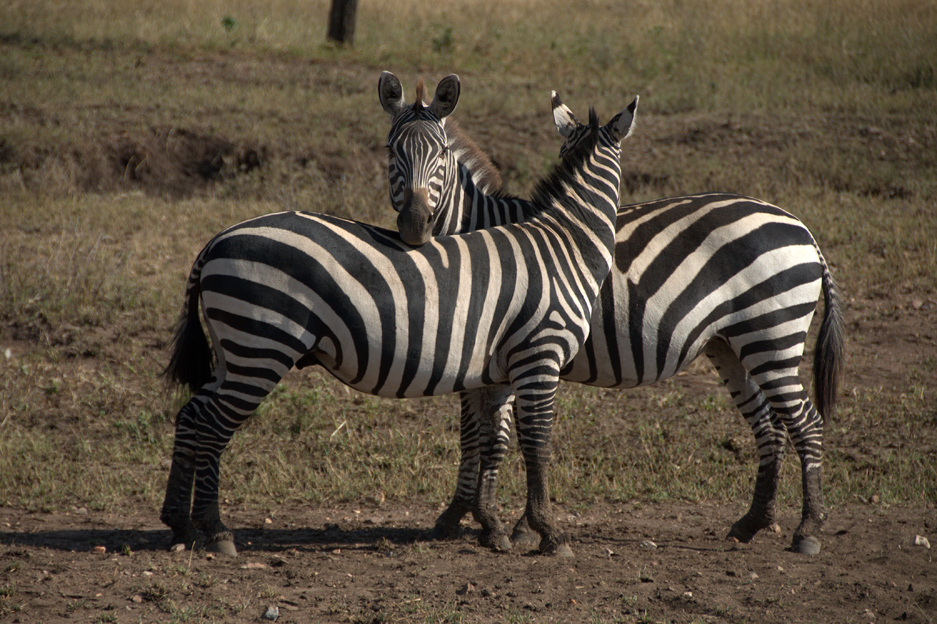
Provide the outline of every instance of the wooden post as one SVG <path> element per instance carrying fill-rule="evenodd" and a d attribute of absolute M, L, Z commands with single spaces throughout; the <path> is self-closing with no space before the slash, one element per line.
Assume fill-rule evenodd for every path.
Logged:
<path fill-rule="evenodd" d="M 357 4 L 357 0 L 332 0 L 329 19 L 329 27 L 327 39 L 337 42 L 341 44 L 353 45 L 356 18 Z"/>

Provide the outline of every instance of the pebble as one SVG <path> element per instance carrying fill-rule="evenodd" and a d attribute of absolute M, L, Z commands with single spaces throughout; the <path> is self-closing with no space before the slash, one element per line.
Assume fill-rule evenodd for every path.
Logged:
<path fill-rule="evenodd" d="M 263 569 L 267 568 L 267 564 L 260 562 L 251 562 L 240 566 L 241 569 Z"/>
<path fill-rule="evenodd" d="M 920 535 L 915 536 L 914 544 L 918 546 L 923 546 L 930 550 L 930 546 L 931 548 L 928 538 Z"/>
<path fill-rule="evenodd" d="M 262 617 L 263 619 L 271 621 L 276 621 L 279 616 L 279 611 L 278 607 L 274 605 L 267 608 Z"/>
<path fill-rule="evenodd" d="M 464 595 L 475 591 L 475 587 L 471 582 L 467 582 L 464 587 L 457 591 L 456 593 L 460 595 Z"/>

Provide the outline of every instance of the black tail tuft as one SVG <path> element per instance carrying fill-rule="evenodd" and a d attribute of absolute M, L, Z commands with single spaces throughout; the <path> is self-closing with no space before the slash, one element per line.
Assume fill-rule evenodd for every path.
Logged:
<path fill-rule="evenodd" d="M 816 404 L 825 424 L 833 417 L 839 384 L 844 369 L 845 343 L 843 328 L 843 317 L 840 300 L 836 286 L 828 267 L 824 262 L 823 271 L 824 315 L 818 334 L 813 367 Z"/>
<path fill-rule="evenodd" d="M 177 323 L 172 343 L 172 351 L 170 360 L 162 375 L 175 384 L 187 386 L 194 393 L 212 379 L 213 353 L 201 326 L 199 316 L 199 303 L 200 295 L 197 275 L 194 279 L 190 276 L 190 283 L 186 297 L 185 306 Z"/>

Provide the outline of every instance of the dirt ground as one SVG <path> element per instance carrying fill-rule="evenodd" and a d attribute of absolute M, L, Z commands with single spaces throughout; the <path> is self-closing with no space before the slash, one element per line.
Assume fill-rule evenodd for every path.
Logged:
<path fill-rule="evenodd" d="M 281 507 L 270 517 L 254 507 L 224 506 L 221 513 L 235 530 L 240 553 L 235 559 L 197 551 L 169 552 L 170 533 L 159 523 L 157 510 L 145 508 L 121 516 L 78 508 L 66 513 L 29 513 L 0 507 L 0 589 L 15 584 L 15 594 L 0 613 L 2 622 L 127 622 L 200 621 L 255 622 L 275 606 L 279 622 L 463 621 L 468 622 L 934 622 L 937 618 L 937 550 L 937 512 L 932 504 L 918 508 L 889 508 L 876 501 L 831 509 L 820 555 L 809 557 L 787 550 L 800 512 L 790 505 L 782 511 L 781 533 L 760 534 L 752 544 L 731 543 L 723 539 L 731 523 L 745 511 L 747 500 L 733 500 L 717 505 L 595 502 L 584 515 L 557 508 L 558 519 L 573 537 L 574 559 L 559 559 L 523 552 L 496 554 L 477 545 L 477 525 L 465 519 L 462 538 L 445 542 L 425 541 L 441 508 L 396 502 L 351 504 L 335 507 Z M 851 341 L 850 382 L 861 388 L 895 383 L 910 361 L 937 357 L 936 302 L 901 302 L 887 321 L 881 320 L 880 301 L 850 305 L 849 326 L 861 332 L 861 339 Z M 691 376 L 679 378 L 685 392 L 706 392 L 706 386 Z M 521 509 L 503 509 L 504 519 L 517 519 Z"/>
<path fill-rule="evenodd" d="M 751 544 L 727 543 L 722 536 L 744 508 L 740 501 L 724 506 L 673 504 L 595 505 L 588 515 L 559 514 L 574 538 L 575 559 L 550 558 L 523 552 L 496 554 L 478 546 L 474 529 L 467 529 L 461 539 L 447 542 L 423 542 L 439 510 L 408 505 L 281 509 L 273 519 L 250 509 L 229 508 L 224 511 L 238 530 L 241 553 L 237 558 L 167 550 L 169 535 L 150 508 L 131 516 L 89 513 L 82 509 L 66 514 L 29 514 L 0 508 L 0 556 L 4 570 L 15 566 L 21 610 L 0 617 L 7 622 L 60 622 L 259 621 L 270 606 L 277 607 L 280 622 L 466 621 L 623 622 L 932 622 L 937 616 L 937 570 L 932 549 L 914 543 L 916 536 L 937 533 L 937 512 L 933 509 L 884 509 L 873 504 L 835 509 L 824 533 L 822 553 L 811 558 L 786 550 L 798 513 L 788 509 L 780 533 L 760 536 Z"/>

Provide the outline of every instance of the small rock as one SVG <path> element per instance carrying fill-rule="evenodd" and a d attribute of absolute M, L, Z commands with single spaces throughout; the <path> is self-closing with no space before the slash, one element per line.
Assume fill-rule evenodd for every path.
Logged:
<path fill-rule="evenodd" d="M 760 578 L 758 574 L 754 572 L 751 573 L 751 578 L 752 580 L 756 580 L 759 578 Z"/>
<path fill-rule="evenodd" d="M 683 598 L 688 599 L 692 599 L 693 597 L 692 591 L 685 591 L 683 594 Z"/>
<path fill-rule="evenodd" d="M 141 595 L 137 594 L 138 595 L 134 595 L 131 597 L 131 601 L 135 603 L 142 603 L 143 599 Z"/>
<path fill-rule="evenodd" d="M 267 608 L 262 617 L 263 619 L 271 621 L 276 621 L 279 616 L 279 611 L 278 607 L 274 605 Z"/>
<path fill-rule="evenodd" d="M 172 546 L 170 550 L 173 553 L 185 551 L 186 549 L 186 544 L 182 543 L 177 543 Z"/>
<path fill-rule="evenodd" d="M 465 586 L 456 592 L 459 595 L 465 595 L 475 591 L 475 586 L 471 583 L 466 583 Z"/>
<path fill-rule="evenodd" d="M 648 540 L 645 540 L 640 543 L 640 547 L 644 548 L 653 549 L 657 548 L 657 544 L 652 541 Z"/>
<path fill-rule="evenodd" d="M 106 547 L 104 546 L 96 546 L 92 549 L 95 553 L 104 554 L 106 553 Z"/>
<path fill-rule="evenodd" d="M 273 523 L 273 521 L 270 517 L 266 517 L 263 522 L 267 525 L 269 525 Z"/>
<path fill-rule="evenodd" d="M 928 538 L 920 535 L 915 536 L 914 544 L 917 546 L 923 546 L 930 550 L 930 544 Z"/>
<path fill-rule="evenodd" d="M 873 504 L 877 504 L 881 501 L 879 495 L 876 494 L 871 496 L 870 501 Z"/>

